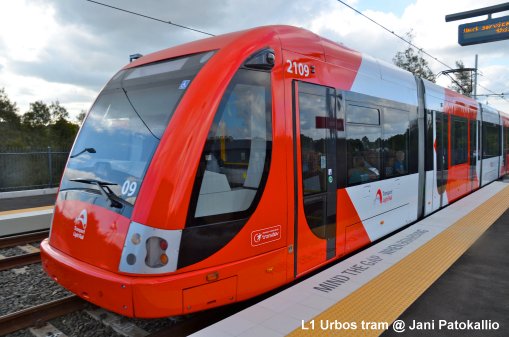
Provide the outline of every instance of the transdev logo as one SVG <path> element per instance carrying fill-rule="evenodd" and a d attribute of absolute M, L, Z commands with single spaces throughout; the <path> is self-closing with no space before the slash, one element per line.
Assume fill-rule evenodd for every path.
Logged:
<path fill-rule="evenodd" d="M 251 234 L 251 245 L 253 246 L 257 246 L 261 245 L 281 239 L 281 227 L 282 226 L 278 225 L 276 226 L 270 227 L 254 231 Z"/>
<path fill-rule="evenodd" d="M 73 237 L 76 238 L 83 240 L 87 226 L 88 216 L 86 209 L 83 209 L 80 213 L 75 219 L 74 222 L 74 226 Z"/>
<path fill-rule="evenodd" d="M 377 191 L 375 201 L 375 203 L 378 199 L 379 204 L 382 204 L 392 201 L 393 195 L 392 197 L 393 191 L 391 190 L 387 191 L 383 191 L 379 188 Z"/>

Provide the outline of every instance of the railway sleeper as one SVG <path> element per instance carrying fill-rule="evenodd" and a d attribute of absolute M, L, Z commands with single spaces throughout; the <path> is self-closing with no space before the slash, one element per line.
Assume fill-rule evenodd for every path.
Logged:
<path fill-rule="evenodd" d="M 47 323 L 40 327 L 33 327 L 29 328 L 29 331 L 36 337 L 66 337 L 68 336 L 50 323 Z"/>
<path fill-rule="evenodd" d="M 93 318 L 112 328 L 116 332 L 126 337 L 143 337 L 148 335 L 150 333 L 140 328 L 133 323 L 126 320 L 126 318 L 100 308 L 95 309 L 88 309 L 84 311 Z"/>

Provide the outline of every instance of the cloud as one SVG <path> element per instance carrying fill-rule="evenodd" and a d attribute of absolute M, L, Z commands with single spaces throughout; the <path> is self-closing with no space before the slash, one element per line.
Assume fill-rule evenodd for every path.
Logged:
<path fill-rule="evenodd" d="M 38 99 L 49 100 L 59 96 L 60 101 L 75 109 L 88 109 L 100 89 L 112 75 L 127 63 L 129 55 L 135 53 L 145 54 L 208 36 L 94 4 L 86 1 L 34 0 L 18 0 L 0 12 L 0 72 L 0 87 L 7 87 L 21 108 Z M 334 0 L 311 1 L 305 0 L 240 0 L 175 0 L 169 1 L 99 0 L 111 5 L 216 34 L 224 33 L 268 24 L 288 24 L 309 29 L 327 38 L 390 63 L 397 51 L 405 50 L 407 44 Z M 509 72 L 509 63 L 506 59 L 509 41 L 465 47 L 457 45 L 457 26 L 465 21 L 445 23 L 445 14 L 481 7 L 475 0 L 463 0 L 459 9 L 458 2 L 438 0 L 406 0 L 406 6 L 388 7 L 382 3 L 354 0 L 347 3 L 362 9 L 364 13 L 400 35 L 413 29 L 416 44 L 453 67 L 455 60 L 462 59 L 467 67 L 473 66 L 473 56 L 477 53 L 480 57 L 480 68 L 484 75 L 481 83 L 492 86 L 494 91 L 509 91 Z M 444 66 L 430 59 L 430 65 L 435 73 L 444 70 Z M 485 0 L 483 6 L 495 5 L 499 0 Z"/>
<path fill-rule="evenodd" d="M 479 69 L 488 77 L 488 69 L 493 66 L 497 66 L 498 75 L 493 73 L 494 78 L 509 78 L 509 62 L 506 52 L 509 48 L 509 40 L 464 47 L 459 46 L 457 42 L 458 25 L 467 22 L 484 20 L 484 17 L 446 23 L 445 15 L 497 4 L 498 0 L 486 0 L 481 7 L 477 1 L 465 0 L 461 2 L 461 7 L 458 7 L 458 2 L 437 0 L 416 0 L 405 8 L 400 16 L 379 9 L 365 10 L 363 13 L 401 36 L 412 29 L 414 36 L 414 43 L 444 63 L 454 68 L 456 60 L 463 60 L 466 67 L 474 67 L 474 55 L 479 54 Z M 397 51 L 401 51 L 409 47 L 406 43 L 364 18 L 350 10 L 346 11 L 344 6 L 338 6 L 313 21 L 310 28 L 334 41 L 340 41 L 352 48 L 388 62 L 392 62 L 392 58 Z M 509 81 L 484 81 L 480 80 L 480 84 L 496 92 L 509 92 Z M 434 73 L 448 69 L 441 63 L 426 56 L 425 57 Z M 495 104 L 501 109 L 509 112 L 509 102 L 496 98 L 492 98 L 490 103 Z M 443 85 L 451 85 L 445 81 Z"/>
<path fill-rule="evenodd" d="M 28 74 L 31 76 L 39 78 L 49 82 L 77 85 L 96 90 L 100 87 L 111 77 L 111 73 L 103 73 L 95 71 L 86 71 L 89 69 L 76 67 L 75 65 L 67 63 L 60 63 L 59 60 L 44 60 L 40 62 L 12 62 L 11 69 L 16 72 Z"/>

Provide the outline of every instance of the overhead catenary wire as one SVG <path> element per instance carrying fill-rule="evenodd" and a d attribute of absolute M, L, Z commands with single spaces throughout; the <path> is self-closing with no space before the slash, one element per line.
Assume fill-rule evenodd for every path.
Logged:
<path fill-rule="evenodd" d="M 401 40 L 407 43 L 411 46 L 415 48 L 422 53 L 446 67 L 451 70 L 453 70 L 453 68 L 429 53 L 424 50 L 424 49 L 417 46 L 403 37 L 397 34 L 392 30 L 379 23 L 348 4 L 341 0 L 336 0 L 353 11 L 380 27 L 384 30 L 395 36 Z M 497 94 L 493 91 L 479 84 L 478 86 L 488 91 L 496 96 L 500 96 L 500 98 L 505 100 L 509 102 L 506 98 L 504 98 L 503 94 Z"/>
<path fill-rule="evenodd" d="M 85 0 L 85 1 L 127 13 L 155 21 L 171 25 L 203 34 L 210 36 L 216 36 L 213 34 L 208 32 L 169 21 L 157 18 L 129 10 L 103 3 L 98 1 L 92 0 Z M 417 46 L 403 37 L 374 20 L 369 17 L 353 7 L 347 4 L 341 0 L 336 0 L 339 2 L 383 29 L 388 32 L 395 36 L 401 40 L 407 43 L 421 52 L 451 70 L 454 69 L 448 65 L 434 56 L 424 50 L 424 49 Z M 503 94 L 497 94 L 493 91 L 479 84 L 477 85 L 493 94 L 493 96 L 499 96 L 503 99 L 509 102 L 508 100 L 504 98 Z"/>
<path fill-rule="evenodd" d="M 369 17 L 353 7 L 347 4 L 341 0 L 336 0 L 339 2 L 357 13 L 380 27 L 398 38 L 403 41 L 407 43 L 429 57 L 433 59 L 439 63 L 452 70 L 453 68 L 448 65 L 440 60 L 436 57 L 430 54 L 424 50 L 424 49 L 417 46 L 403 37 L 397 34 L 393 31 L 374 20 Z"/>
<path fill-rule="evenodd" d="M 509 94 L 499 93 L 497 93 L 489 89 L 478 83 L 477 85 L 482 88 L 486 90 L 492 94 L 488 95 L 476 95 L 476 97 L 483 96 L 487 96 L 485 97 L 492 96 L 498 97 L 504 100 L 509 102 L 504 96 Z M 478 70 L 478 75 L 482 76 L 483 77 L 487 77 L 483 73 Z"/>
<path fill-rule="evenodd" d="M 435 81 L 440 75 L 444 74 L 449 77 L 451 81 L 455 83 L 459 88 L 465 92 L 466 92 L 466 89 L 455 79 L 446 71 L 441 71 L 443 72 L 439 72 L 435 77 Z"/>
<path fill-rule="evenodd" d="M 490 92 L 491 94 L 496 95 L 503 95 L 503 92 L 502 94 L 498 94 L 495 92 L 479 84 L 478 85 L 478 86 Z"/>
<path fill-rule="evenodd" d="M 475 96 L 486 97 L 492 97 L 497 96 L 503 98 L 505 96 L 509 96 L 509 93 L 502 93 L 498 94 L 478 94 Z"/>
<path fill-rule="evenodd" d="M 193 28 L 183 25 L 175 23 L 171 21 L 167 21 L 150 16 L 146 15 L 136 12 L 124 9 L 103 3 L 97 1 L 91 0 L 84 0 L 86 1 L 113 9 L 145 18 L 163 23 L 171 25 L 196 32 L 207 35 L 211 36 L 215 36 L 214 34 L 204 31 Z"/>

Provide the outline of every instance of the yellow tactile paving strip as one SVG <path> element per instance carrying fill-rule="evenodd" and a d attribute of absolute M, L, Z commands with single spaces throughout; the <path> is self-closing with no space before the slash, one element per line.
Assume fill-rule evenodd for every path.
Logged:
<path fill-rule="evenodd" d="M 0 216 L 15 214 L 28 212 L 39 211 L 50 210 L 54 208 L 53 204 L 52 206 L 46 206 L 30 208 L 13 210 L 6 211 L 0 212 Z"/>
<path fill-rule="evenodd" d="M 385 330 L 361 330 L 361 322 L 386 322 L 390 325 L 472 245 L 509 207 L 509 185 L 484 203 L 408 256 L 344 299 L 323 312 L 314 318 L 315 326 L 313 330 L 303 330 L 299 328 L 293 331 L 289 336 L 360 336 L 378 336 Z M 327 321 L 356 322 L 358 329 L 344 330 L 321 330 L 320 321 Z"/>

